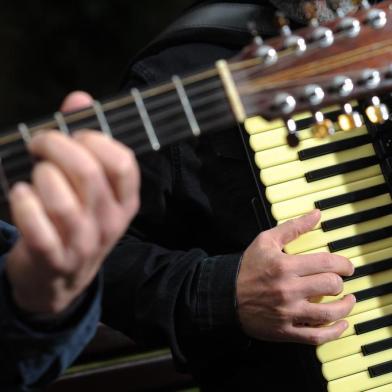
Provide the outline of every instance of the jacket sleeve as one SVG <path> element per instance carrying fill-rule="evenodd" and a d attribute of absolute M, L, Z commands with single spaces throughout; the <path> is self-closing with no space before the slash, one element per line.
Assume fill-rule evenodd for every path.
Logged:
<path fill-rule="evenodd" d="M 206 347 L 216 346 L 216 350 L 208 350 L 220 356 L 241 345 L 247 344 L 248 340 L 242 333 L 237 320 L 235 301 L 236 280 L 241 254 L 236 251 L 223 254 L 212 247 L 202 246 L 214 242 L 214 237 L 219 235 L 209 224 L 214 218 L 210 211 L 209 201 L 198 183 L 194 171 L 198 169 L 197 158 L 193 157 L 192 146 L 174 146 L 164 152 L 144 157 L 139 162 L 142 173 L 142 196 L 141 211 L 128 232 L 109 256 L 104 268 L 103 322 L 123 332 L 145 346 L 165 346 L 169 345 L 180 368 L 189 368 L 190 361 L 205 360 Z M 181 163 L 183 157 L 187 162 Z"/>
<path fill-rule="evenodd" d="M 0 391 L 25 391 L 48 384 L 61 374 L 72 362 L 83 348 L 94 335 L 100 314 L 101 279 L 97 278 L 78 302 L 64 317 L 39 322 L 22 312 L 12 300 L 11 289 L 5 271 L 6 254 L 17 239 L 17 230 L 4 222 L 0 222 L 1 251 L 0 262 Z"/>

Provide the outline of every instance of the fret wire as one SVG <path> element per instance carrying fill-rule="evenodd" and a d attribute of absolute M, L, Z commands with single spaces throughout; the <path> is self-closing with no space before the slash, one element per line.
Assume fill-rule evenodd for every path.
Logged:
<path fill-rule="evenodd" d="M 198 124 L 195 117 L 192 107 L 188 98 L 184 87 L 182 83 L 180 78 L 177 76 L 173 76 L 172 80 L 176 88 L 179 97 L 183 107 L 185 113 L 193 134 L 195 136 L 199 136 L 201 132 Z"/>
<path fill-rule="evenodd" d="M 156 151 L 160 149 L 160 144 L 152 124 L 144 103 L 141 95 L 138 89 L 134 88 L 130 91 L 135 100 L 135 103 L 138 109 L 141 118 L 152 148 Z"/>
<path fill-rule="evenodd" d="M 199 122 L 205 122 L 205 125 L 201 126 L 203 130 L 206 129 L 211 120 L 211 117 L 215 118 L 217 114 L 220 115 L 221 113 L 225 116 L 230 118 L 232 123 L 234 121 L 232 112 L 228 108 L 227 103 L 221 98 L 217 98 L 215 102 L 219 104 L 214 106 L 214 110 L 210 110 L 199 114 Z M 132 147 L 136 144 L 137 141 L 140 141 L 140 134 L 136 133 L 132 135 L 129 131 L 129 122 L 125 120 L 120 124 L 116 125 L 114 132 L 114 137 L 127 144 Z M 173 121 L 166 125 L 162 125 L 159 132 L 163 135 L 168 133 L 169 134 L 174 134 L 179 132 L 175 129 L 183 128 L 187 128 L 188 123 L 186 119 L 183 117 L 177 121 Z M 224 96 L 224 92 L 222 91 L 222 96 Z M 127 135 L 131 135 L 128 138 Z"/>
<path fill-rule="evenodd" d="M 225 99 L 225 92 L 220 89 L 219 94 L 215 93 L 207 97 L 208 104 L 208 108 L 214 107 L 212 109 L 204 110 L 200 108 L 205 106 L 206 99 L 199 98 L 194 101 L 191 96 L 194 113 L 199 111 L 198 117 L 199 121 L 206 117 L 211 117 L 211 115 L 216 113 L 217 110 L 227 110 L 231 115 L 231 112 Z M 160 123 L 160 134 L 163 135 L 167 132 L 175 132 L 175 127 L 173 127 L 173 121 L 167 121 L 168 125 L 164 126 L 164 120 L 168 118 L 168 114 L 171 118 L 176 114 L 183 113 L 182 107 L 176 107 L 177 111 L 173 110 L 160 111 L 156 113 L 152 112 L 151 117 L 154 123 Z M 121 123 L 125 125 L 122 128 L 128 127 L 129 132 L 130 123 L 129 119 L 123 117 L 122 121 L 119 121 L 115 124 Z M 118 132 L 118 125 L 113 133 L 114 137 L 121 137 L 121 132 L 127 132 L 126 130 Z M 181 116 L 186 127 L 187 122 L 185 116 Z M 135 131 L 135 137 L 138 137 L 138 133 Z"/>
<path fill-rule="evenodd" d="M 100 102 L 96 100 L 94 100 L 92 104 L 92 106 L 95 112 L 102 131 L 105 135 L 111 138 L 112 138 L 112 132 L 110 127 L 107 121 L 104 111 Z"/>
<path fill-rule="evenodd" d="M 150 98 L 149 101 L 149 110 L 150 116 L 155 123 L 164 119 L 173 114 L 179 114 L 184 110 L 180 107 L 180 109 L 176 105 L 172 105 L 163 111 L 162 102 L 162 98 L 164 99 L 165 104 L 178 102 L 178 94 L 176 90 L 173 91 L 167 94 L 163 97 Z M 113 128 L 115 122 L 127 120 L 129 124 L 134 113 L 139 116 L 136 106 L 131 108 L 123 107 L 106 111 L 108 120 Z M 201 86 L 191 88 L 190 92 L 192 92 L 192 105 L 194 106 L 200 103 L 204 104 L 204 105 L 214 101 L 217 94 L 221 94 L 220 100 L 224 96 L 223 92 L 219 90 L 213 92 L 207 96 L 196 94 L 194 94 L 195 90 L 197 93 L 205 91 Z M 153 109 L 158 109 L 160 113 L 155 114 Z M 221 86 L 220 80 L 217 80 L 220 86 Z M 187 94 L 190 98 L 190 93 Z"/>
<path fill-rule="evenodd" d="M 72 122 L 85 119 L 89 117 L 96 117 L 96 116 L 91 108 L 79 112 L 67 114 L 63 116 L 67 119 L 66 120 L 69 127 L 72 125 Z M 30 128 L 31 133 L 34 134 L 36 130 L 40 132 L 44 129 L 51 129 L 57 126 L 56 121 L 46 121 Z M 11 142 L 18 141 L 21 135 L 20 131 L 18 132 L 14 132 L 0 137 L 0 145 L 5 145 Z M 125 100 L 128 104 L 132 102 L 132 96 L 127 99 L 123 97 L 122 98 L 105 103 L 103 106 L 106 111 L 106 106 L 110 107 L 116 107 L 119 102 L 123 105 Z M 204 93 L 210 91 L 210 85 L 213 86 L 211 90 L 215 90 L 217 80 L 215 78 L 211 83 L 206 80 L 200 79 L 207 83 L 204 88 Z M 203 89 L 199 86 L 194 87 L 196 91 L 201 93 Z M 189 88 L 189 94 L 192 94 L 193 88 Z M 149 89 L 144 91 L 150 91 Z M 119 104 L 118 107 L 122 107 Z M 154 94 L 149 94 L 152 96 Z"/>
<path fill-rule="evenodd" d="M 31 134 L 29 129 L 25 123 L 19 123 L 18 125 L 18 129 L 22 138 L 27 145 L 31 140 Z"/>
<path fill-rule="evenodd" d="M 59 127 L 59 129 L 63 134 L 68 135 L 70 134 L 70 131 L 65 120 L 64 115 L 60 112 L 59 111 L 54 113 L 54 117 Z"/>
<path fill-rule="evenodd" d="M 211 114 L 215 114 L 221 110 L 227 110 L 227 106 L 226 101 L 222 101 L 225 96 L 225 92 L 221 91 L 217 93 L 208 97 L 208 102 L 214 105 L 214 110 L 212 111 L 208 110 L 199 114 L 199 120 L 205 117 L 209 117 Z M 163 135 L 167 133 L 171 133 L 175 132 L 176 123 L 173 121 L 168 122 L 167 126 L 164 125 L 164 121 L 167 116 L 167 112 L 160 111 L 157 113 L 152 115 L 152 119 L 156 122 L 162 123 L 160 130 L 160 134 Z M 113 135 L 117 138 L 120 137 L 123 132 L 129 132 L 129 121 L 125 118 L 123 121 L 124 127 L 125 129 L 119 132 L 117 127 Z M 204 106 L 205 102 L 203 99 L 197 99 L 193 104 L 194 109 L 198 110 L 199 107 Z M 181 125 L 185 126 L 189 125 L 184 116 L 181 116 Z M 170 115 L 182 113 L 182 109 L 176 112 L 170 114 Z M 133 136 L 138 137 L 137 133 Z"/>
<path fill-rule="evenodd" d="M 233 116 L 231 112 L 225 116 L 220 116 L 212 120 L 208 121 L 206 125 L 202 130 L 206 132 L 212 130 L 217 130 L 221 129 L 229 123 L 233 123 Z M 146 144 L 139 146 L 133 150 L 137 156 L 149 150 L 145 148 L 151 145 L 146 143 Z M 183 139 L 183 136 L 189 135 L 189 132 L 182 132 L 184 134 L 178 133 L 174 135 L 178 135 L 178 140 L 172 140 L 175 141 L 179 141 Z M 128 140 L 131 136 L 128 138 L 124 138 L 123 143 L 127 145 L 132 147 L 132 141 Z"/>

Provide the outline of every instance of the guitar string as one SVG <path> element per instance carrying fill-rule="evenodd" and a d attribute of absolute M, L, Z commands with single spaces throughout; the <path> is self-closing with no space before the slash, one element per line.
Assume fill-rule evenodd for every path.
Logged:
<path fill-rule="evenodd" d="M 308 63 L 302 66 L 294 68 L 294 70 L 285 70 L 269 76 L 251 80 L 253 85 L 260 84 L 262 85 L 263 89 L 274 88 L 284 85 L 289 82 L 293 82 L 292 76 L 298 81 L 299 78 L 303 78 L 307 76 L 318 75 L 325 71 L 329 71 L 333 68 L 339 67 L 363 60 L 368 59 L 371 54 L 373 57 L 388 53 L 392 46 L 392 38 L 383 42 L 377 43 L 345 53 L 340 54 L 320 61 L 320 60 Z M 242 92 L 239 87 L 239 92 Z"/>
<path fill-rule="evenodd" d="M 305 65 L 294 70 L 295 74 L 302 76 L 306 75 L 307 76 L 315 73 L 314 67 L 310 67 L 309 65 Z M 321 66 L 330 68 L 332 66 L 330 65 L 331 61 L 328 59 L 323 61 L 317 61 L 316 64 L 318 67 L 317 72 L 319 72 Z M 354 55 L 360 56 L 365 49 L 368 55 L 368 47 L 361 50 L 354 50 Z M 262 81 L 270 79 L 271 80 L 277 79 L 278 75 L 272 77 L 262 78 L 261 77 L 258 81 L 259 84 Z M 263 84 L 263 89 L 273 88 L 278 84 L 269 84 Z M 353 62 L 352 55 L 349 59 L 344 59 L 346 64 Z M 385 52 L 387 48 L 380 48 L 381 52 Z M 239 86 L 239 92 L 243 92 L 244 89 Z M 290 74 L 294 73 L 285 71 L 285 75 Z M 0 138 L 0 145 L 3 144 Z M 280 82 L 280 87 L 284 82 Z M 343 57 L 341 54 L 337 57 Z M 355 57 L 356 61 L 359 57 Z M 132 124 L 128 125 L 132 128 Z M 236 79 L 237 83 L 240 82 Z M 335 67 L 337 65 L 335 61 Z M 360 53 L 355 53 L 357 51 Z M 138 120 L 138 125 L 140 122 Z M 346 53 L 346 57 L 348 57 L 347 55 Z M 388 43 L 383 43 L 386 44 Z"/>
<path fill-rule="evenodd" d="M 274 78 L 275 79 L 279 77 L 279 78 L 283 76 L 288 77 L 294 73 L 298 74 L 298 71 L 294 68 L 295 69 L 290 71 L 292 72 L 286 71 L 286 75 L 282 75 L 282 72 L 277 74 L 273 76 Z M 262 77 L 257 80 L 259 84 L 260 84 L 269 79 L 272 79 L 272 76 Z M 2 141 L 0 137 L 0 145 L 4 144 L 4 140 L 3 139 Z M 272 88 L 272 85 L 267 85 L 265 88 Z M 45 127 L 45 124 L 43 124 L 39 126 L 41 127 Z M 249 76 L 249 71 L 250 70 L 246 71 L 248 76 Z M 238 78 L 234 73 L 234 75 L 238 80 Z M 341 56 L 347 55 L 348 54 L 343 54 Z M 313 62 L 309 63 L 312 64 L 312 63 Z M 216 80 L 215 83 L 217 83 Z M 264 85 L 262 87 L 264 88 Z M 188 92 L 191 93 L 191 92 L 192 91 Z M 88 115 L 88 113 L 85 114 Z"/>
<path fill-rule="evenodd" d="M 335 67 L 338 66 L 346 65 L 359 60 L 364 53 L 355 53 L 356 57 L 352 56 L 347 59 L 341 59 L 340 63 L 335 61 Z M 301 74 L 301 67 L 298 67 L 296 74 L 300 74 L 301 76 L 308 76 L 316 73 L 314 68 L 307 67 L 303 67 L 304 69 Z M 317 64 L 318 68 L 317 69 L 317 74 L 321 68 L 321 71 L 328 68 L 330 70 L 332 66 L 329 61 L 321 62 L 323 61 L 318 61 Z M 280 82 L 275 84 L 269 83 L 271 84 L 263 84 L 264 91 L 270 88 L 274 88 L 278 86 L 287 85 L 287 82 Z M 243 94 L 244 90 L 240 82 L 237 79 L 236 81 L 238 85 L 238 89 L 241 95 L 245 97 L 250 94 L 248 90 L 246 94 Z M 386 52 L 390 48 L 379 48 L 378 55 Z M 365 48 L 366 54 L 370 54 L 368 48 Z M 165 116 L 159 118 L 163 120 Z M 249 83 L 247 80 L 245 84 Z"/>

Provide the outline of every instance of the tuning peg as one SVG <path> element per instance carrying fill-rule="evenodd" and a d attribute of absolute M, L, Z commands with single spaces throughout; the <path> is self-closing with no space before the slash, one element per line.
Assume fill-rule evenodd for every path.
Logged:
<path fill-rule="evenodd" d="M 386 105 L 382 103 L 381 102 L 379 98 L 380 97 L 374 96 L 371 100 L 371 105 L 367 107 L 365 111 L 368 119 L 374 124 L 382 124 L 389 119 L 389 111 Z"/>
<path fill-rule="evenodd" d="M 334 35 L 332 31 L 332 30 L 327 27 L 322 26 L 318 26 L 313 32 L 311 36 L 311 41 L 316 42 L 323 48 L 331 46 L 334 42 Z"/>
<path fill-rule="evenodd" d="M 305 52 L 307 48 L 306 43 L 303 37 L 293 34 L 291 29 L 289 25 L 289 21 L 282 12 L 277 12 L 275 18 L 276 16 L 276 23 L 280 29 L 283 40 L 283 46 L 287 49 L 293 50 L 299 54 Z"/>
<path fill-rule="evenodd" d="M 314 115 L 315 123 L 312 127 L 312 133 L 314 137 L 319 138 L 324 138 L 335 133 L 335 129 L 333 123 L 330 119 L 325 118 L 324 114 L 320 111 L 317 111 Z"/>
<path fill-rule="evenodd" d="M 278 93 L 275 98 L 271 107 L 272 111 L 278 112 L 278 114 L 281 114 L 288 115 L 294 111 L 296 107 L 297 103 L 294 97 L 288 93 L 282 92 L 283 93 Z"/>
<path fill-rule="evenodd" d="M 354 111 L 351 105 L 351 104 L 346 103 L 343 108 L 344 113 L 338 116 L 338 123 L 340 128 L 344 131 L 349 131 L 360 127 L 364 124 L 360 115 L 357 111 Z"/>
<path fill-rule="evenodd" d="M 269 65 L 276 63 L 278 59 L 278 55 L 275 49 L 271 46 L 265 44 L 258 30 L 256 21 L 248 21 L 248 27 L 249 33 L 253 36 L 254 42 L 256 46 L 255 56 L 259 57 L 262 60 L 264 64 Z"/>
<path fill-rule="evenodd" d="M 359 35 L 359 34 L 361 30 L 361 24 L 359 20 L 355 18 L 351 17 L 343 17 L 339 24 L 337 28 L 338 31 L 344 34 L 348 37 L 353 38 Z"/>
<path fill-rule="evenodd" d="M 287 142 L 290 147 L 296 147 L 298 146 L 300 141 L 299 140 L 297 129 L 297 126 L 295 120 L 291 119 L 287 119 L 289 120 L 286 120 L 286 126 L 288 133 L 287 138 Z"/>
<path fill-rule="evenodd" d="M 339 94 L 341 97 L 345 97 L 351 94 L 354 89 L 354 84 L 352 80 L 352 79 L 343 75 L 338 75 L 333 79 L 331 89 L 330 87 L 330 92 Z"/>
<path fill-rule="evenodd" d="M 374 69 L 365 69 L 362 73 L 359 80 L 359 84 L 363 85 L 369 89 L 373 89 L 379 86 L 381 82 L 381 74 L 378 70 Z"/>
<path fill-rule="evenodd" d="M 384 10 L 373 8 L 372 9 L 369 9 L 369 10 L 366 17 L 366 23 L 375 29 L 380 29 L 384 27 L 387 23 L 387 16 Z M 370 4 L 369 7 L 370 8 Z"/>

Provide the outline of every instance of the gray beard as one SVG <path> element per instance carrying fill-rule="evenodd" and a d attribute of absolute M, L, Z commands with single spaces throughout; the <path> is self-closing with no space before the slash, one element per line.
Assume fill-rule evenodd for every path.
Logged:
<path fill-rule="evenodd" d="M 337 4 L 345 13 L 353 9 L 352 0 L 312 0 L 316 4 L 317 12 L 317 17 L 319 21 L 326 21 L 335 18 L 335 14 L 333 10 Z M 289 18 L 294 20 L 298 22 L 306 22 L 306 19 L 303 10 L 304 3 L 310 0 L 269 0 L 273 4 Z"/>

